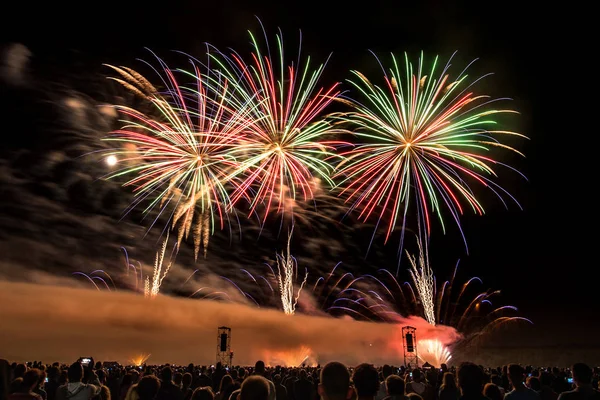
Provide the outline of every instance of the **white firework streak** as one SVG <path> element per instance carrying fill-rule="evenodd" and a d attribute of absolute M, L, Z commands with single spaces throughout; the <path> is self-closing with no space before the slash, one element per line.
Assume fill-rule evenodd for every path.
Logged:
<path fill-rule="evenodd" d="M 163 268 L 164 256 L 169 236 L 168 233 L 161 249 L 157 252 L 156 257 L 152 279 L 151 284 L 148 275 L 145 282 L 144 293 L 145 297 L 150 298 L 155 298 L 159 293 L 162 282 L 168 273 L 171 267 L 172 263 L 170 262 L 166 267 L 163 273 Z"/>
<path fill-rule="evenodd" d="M 424 317 L 431 325 L 435 326 L 436 322 L 434 309 L 435 305 L 434 297 L 435 289 L 435 281 L 433 272 L 429 265 L 428 256 L 425 256 L 422 245 L 420 240 L 418 241 L 419 253 L 419 258 L 418 263 L 415 256 L 411 256 L 407 250 L 407 255 L 412 267 L 410 273 L 416 288 L 424 310 Z"/>
<path fill-rule="evenodd" d="M 427 362 L 435 366 L 435 367 L 439 367 L 443 364 L 448 364 L 452 356 L 448 347 L 443 344 L 440 340 L 436 339 L 427 339 L 418 341 L 419 354 L 418 356 L 422 361 Z"/>
<path fill-rule="evenodd" d="M 297 260 L 291 255 L 290 246 L 293 228 L 288 237 L 287 248 L 287 254 L 282 253 L 281 255 L 277 254 L 277 267 L 278 273 L 277 278 L 279 286 L 283 310 L 285 314 L 290 315 L 296 314 L 295 313 L 296 306 L 301 292 L 307 281 L 308 275 L 307 269 L 304 278 L 298 289 L 296 296 L 294 296 L 294 282 L 297 275 Z"/>

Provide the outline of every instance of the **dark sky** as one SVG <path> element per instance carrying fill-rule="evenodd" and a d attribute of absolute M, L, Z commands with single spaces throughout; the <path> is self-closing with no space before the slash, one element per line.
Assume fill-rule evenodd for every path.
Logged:
<path fill-rule="evenodd" d="M 436 236 L 432 242 L 432 256 L 439 275 L 449 275 L 456 259 L 460 258 L 466 275 L 479 275 L 491 286 L 502 289 L 507 302 L 518 305 L 524 315 L 536 320 L 542 330 L 573 323 L 583 330 L 597 332 L 599 328 L 593 313 L 600 305 L 595 290 L 598 284 L 597 262 L 593 256 L 592 186 L 583 174 L 589 161 L 568 145 L 584 146 L 588 139 L 579 140 L 578 135 L 594 136 L 597 132 L 576 128 L 579 118 L 572 100 L 581 87 L 586 71 L 578 71 L 577 60 L 581 37 L 572 30 L 574 10 L 537 9 L 516 1 L 464 3 L 440 1 L 372 1 L 355 3 L 330 1 L 309 2 L 199 1 L 174 1 L 152 6 L 147 2 L 102 2 L 65 5 L 43 4 L 33 12 L 25 2 L 18 4 L 2 30 L 7 42 L 21 42 L 31 49 L 36 70 L 52 79 L 82 73 L 106 73 L 99 64 L 112 63 L 135 66 L 137 57 L 147 58 L 143 46 L 162 54 L 174 49 L 197 54 L 206 40 L 222 48 L 232 46 L 244 54 L 250 51 L 246 30 L 260 31 L 257 15 L 271 34 L 280 26 L 287 40 L 294 44 L 299 28 L 303 33 L 304 52 L 322 60 L 334 52 L 324 80 L 343 80 L 349 76 L 348 70 L 378 71 L 368 50 L 400 53 L 406 50 L 414 54 L 420 50 L 447 57 L 458 49 L 458 63 L 480 58 L 472 73 L 495 72 L 484 88 L 493 94 L 514 98 L 514 107 L 523 114 L 516 120 L 517 129 L 532 139 L 518 145 L 528 158 L 510 157 L 509 162 L 518 167 L 528 178 L 528 182 L 509 172 L 502 173 L 499 180 L 523 205 L 525 212 L 512 205 L 506 210 L 492 198 L 485 197 L 488 214 L 483 217 L 464 216 L 463 223 L 470 249 L 470 257 L 465 255 L 456 231 L 450 230 L 447 236 Z"/>

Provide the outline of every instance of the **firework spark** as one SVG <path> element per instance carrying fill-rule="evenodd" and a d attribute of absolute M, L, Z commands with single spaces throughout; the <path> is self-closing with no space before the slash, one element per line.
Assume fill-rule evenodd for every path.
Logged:
<path fill-rule="evenodd" d="M 264 358 L 267 360 L 268 365 L 273 366 L 279 365 L 285 367 L 315 366 L 317 365 L 312 349 L 306 346 L 300 346 L 300 347 L 292 350 L 272 351 L 267 351 Z"/>
<path fill-rule="evenodd" d="M 231 197 L 233 204 L 243 197 L 251 197 L 250 210 L 254 213 L 260 204 L 265 208 L 264 220 L 272 209 L 284 214 L 286 206 L 295 204 L 296 198 L 312 199 L 314 194 L 311 183 L 315 177 L 320 178 L 333 187 L 333 182 L 330 176 L 334 169 L 327 159 L 335 156 L 334 150 L 345 143 L 327 139 L 340 131 L 321 116 L 329 104 L 340 95 L 338 84 L 325 88 L 317 89 L 317 85 L 324 68 L 324 63 L 313 68 L 309 58 L 304 61 L 299 58 L 296 64 L 286 61 L 281 33 L 276 36 L 278 58 L 273 58 L 269 50 L 263 55 L 256 39 L 250 32 L 254 52 L 248 64 L 235 52 L 229 57 L 222 54 L 215 60 L 220 64 L 229 80 L 236 83 L 234 95 L 229 97 L 231 108 L 245 107 L 249 109 L 252 123 L 247 126 L 233 155 L 244 160 L 235 175 L 240 177 L 241 182 Z"/>
<path fill-rule="evenodd" d="M 169 204 L 175 205 L 169 220 L 173 226 L 179 225 L 178 244 L 193 231 L 196 259 L 201 246 L 205 255 L 210 233 L 214 231 L 216 220 L 220 221 L 220 228 L 224 229 L 224 220 L 229 221 L 229 212 L 232 208 L 227 184 L 235 184 L 235 180 L 229 175 L 239 167 L 231 151 L 238 146 L 237 141 L 248 124 L 248 109 L 244 107 L 233 109 L 227 107 L 225 100 L 230 97 L 230 87 L 226 79 L 207 68 L 205 73 L 201 72 L 202 65 L 192 60 L 192 72 L 171 69 L 157 57 L 163 72 L 160 76 L 166 89 L 161 93 L 140 74 L 129 68 L 110 66 L 124 78 L 112 78 L 149 101 L 159 118 L 153 118 L 140 111 L 124 106 L 116 106 L 117 110 L 128 119 L 125 125 L 106 140 L 122 145 L 122 149 L 115 150 L 109 156 L 115 157 L 123 167 L 108 177 L 133 176 L 124 183 L 135 187 L 136 200 L 132 208 L 145 201 L 149 203 L 144 210 L 146 214 L 157 208 L 159 215 L 166 211 Z M 183 79 L 190 79 L 192 84 L 188 86 L 180 83 L 174 72 L 179 72 Z"/>
<path fill-rule="evenodd" d="M 288 238 L 287 247 L 287 251 L 277 255 L 277 277 L 283 310 L 285 314 L 291 315 L 295 314 L 296 306 L 302 290 L 304 287 L 308 278 L 308 272 L 306 269 L 304 278 L 298 289 L 296 294 L 294 294 L 294 285 L 298 272 L 297 260 L 291 255 L 290 248 L 292 234 L 290 231 Z"/>
<path fill-rule="evenodd" d="M 409 271 L 412 278 L 421 303 L 424 311 L 424 317 L 431 325 L 435 326 L 436 324 L 434 305 L 435 299 L 435 278 L 432 270 L 430 267 L 428 253 L 426 256 L 421 241 L 418 239 L 419 257 L 418 262 L 415 256 L 411 256 L 407 250 L 407 256 L 411 264 L 411 269 Z"/>
<path fill-rule="evenodd" d="M 417 344 L 419 353 L 418 356 L 423 362 L 427 362 L 435 367 L 439 367 L 443 364 L 448 364 L 452 357 L 452 355 L 449 348 L 445 345 L 438 339 L 426 339 L 422 340 L 418 340 Z"/>
<path fill-rule="evenodd" d="M 419 299 L 417 291 L 410 282 L 401 282 L 389 271 L 382 269 L 378 275 L 364 275 L 356 277 L 351 273 L 335 274 L 337 266 L 325 277 L 320 278 L 314 286 L 313 294 L 321 300 L 322 309 L 333 315 L 348 315 L 362 320 L 394 323 L 404 317 L 415 315 L 424 315 L 423 304 Z M 476 337 L 484 335 L 506 324 L 522 321 L 532 324 L 528 318 L 506 314 L 518 311 L 515 306 L 493 306 L 492 300 L 500 294 L 500 290 L 489 290 L 473 293 L 472 286 L 477 283 L 482 284 L 481 278 L 474 277 L 461 284 L 459 292 L 453 291 L 458 269 L 458 262 L 451 279 L 439 285 L 434 285 L 435 290 L 432 298 L 435 299 L 435 320 L 437 324 L 454 327 L 463 337 L 458 344 L 467 344 Z"/>
<path fill-rule="evenodd" d="M 140 354 L 130 358 L 129 361 L 131 365 L 139 367 L 144 365 L 147 361 L 150 358 L 151 354 Z"/>
<path fill-rule="evenodd" d="M 167 275 L 172 265 L 171 260 L 163 270 L 164 257 L 167 245 L 168 239 L 168 233 L 161 248 L 157 253 L 153 272 L 152 279 L 148 276 L 146 278 L 144 288 L 144 294 L 146 298 L 155 298 L 159 294 L 162 283 L 164 279 Z"/>
<path fill-rule="evenodd" d="M 351 100 L 354 110 L 339 116 L 340 120 L 353 126 L 355 136 L 364 142 L 340 154 L 347 158 L 339 164 L 336 176 L 342 177 L 342 194 L 354 209 L 360 210 L 359 218 L 366 221 L 374 216 L 378 225 L 386 225 L 385 242 L 396 228 L 401 229 L 401 244 L 404 237 L 405 226 L 414 201 L 417 218 L 429 236 L 431 229 L 431 215 L 434 213 L 445 231 L 443 208 L 447 209 L 460 230 L 459 216 L 464 213 L 464 203 L 481 215 L 484 209 L 466 181 L 477 182 L 492 190 L 503 201 L 504 195 L 514 198 L 491 179 L 496 176 L 493 166 L 502 164 L 490 157 L 490 150 L 495 147 L 520 152 L 498 141 L 501 136 L 525 136 L 514 132 L 498 129 L 494 116 L 515 111 L 494 107 L 494 102 L 501 99 L 491 100 L 488 96 L 475 94 L 471 89 L 481 78 L 469 82 L 465 70 L 454 79 L 449 76 L 450 61 L 438 73 L 438 57 L 435 58 L 429 71 L 425 70 L 425 61 L 422 54 L 415 69 L 406 54 L 403 75 L 396 59 L 392 54 L 393 64 L 388 73 L 384 70 L 384 87 L 377 86 L 359 71 L 352 71 L 357 79 L 348 81 L 365 99 L 365 104 Z"/>

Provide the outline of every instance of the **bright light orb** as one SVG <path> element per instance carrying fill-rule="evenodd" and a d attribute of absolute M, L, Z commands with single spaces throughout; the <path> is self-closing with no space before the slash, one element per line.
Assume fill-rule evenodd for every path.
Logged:
<path fill-rule="evenodd" d="M 116 165 L 118 161 L 116 156 L 112 155 L 111 155 L 107 157 L 106 158 L 105 160 L 108 166 L 112 166 L 111 167 Z"/>

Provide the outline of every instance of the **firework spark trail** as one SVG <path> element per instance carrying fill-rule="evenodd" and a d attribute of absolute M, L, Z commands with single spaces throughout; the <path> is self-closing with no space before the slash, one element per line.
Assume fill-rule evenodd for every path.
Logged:
<path fill-rule="evenodd" d="M 233 204 L 243 197 L 250 197 L 250 211 L 255 212 L 260 204 L 265 208 L 263 222 L 272 209 L 283 214 L 287 205 L 294 206 L 296 199 L 302 197 L 306 201 L 314 197 L 311 183 L 315 177 L 322 179 L 333 188 L 334 182 L 330 176 L 334 169 L 329 160 L 336 157 L 335 149 L 348 143 L 327 139 L 342 131 L 320 116 L 335 98 L 341 94 L 337 83 L 327 89 L 316 89 L 325 64 L 312 68 L 310 57 L 303 61 L 298 52 L 298 62 L 287 64 L 281 33 L 276 36 L 278 58 L 272 57 L 270 50 L 263 54 L 256 39 L 250 32 L 253 50 L 250 63 L 246 63 L 243 58 L 235 52 L 228 57 L 222 53 L 215 59 L 231 82 L 235 82 L 234 95 L 228 97 L 231 108 L 247 107 L 250 111 L 250 123 L 245 130 L 239 145 L 232 155 L 244 160 L 234 175 L 242 180 L 231 197 Z"/>
<path fill-rule="evenodd" d="M 295 314 L 296 307 L 300 294 L 306 283 L 308 278 L 308 271 L 305 272 L 304 278 L 298 289 L 296 294 L 294 294 L 294 285 L 298 271 L 297 261 L 291 254 L 290 247 L 292 232 L 290 230 L 287 243 L 287 251 L 277 255 L 277 279 L 279 286 L 282 306 L 285 314 L 291 315 Z"/>
<path fill-rule="evenodd" d="M 147 275 L 144 288 L 144 293 L 145 297 L 153 299 L 159 294 L 162 283 L 164 279 L 168 273 L 172 265 L 170 260 L 163 272 L 163 267 L 164 257 L 166 249 L 169 236 L 167 235 L 161 248 L 157 253 L 153 272 L 152 279 Z"/>
<path fill-rule="evenodd" d="M 192 232 L 195 237 L 194 243 L 196 259 L 201 246 L 206 256 L 209 234 L 214 232 L 217 219 L 222 230 L 226 220 L 231 230 L 230 213 L 233 209 L 227 185 L 237 185 L 231 171 L 239 171 L 239 165 L 231 151 L 239 146 L 239 140 L 247 126 L 253 123 L 249 118 L 251 110 L 238 104 L 235 109 L 229 108 L 225 101 L 232 96 L 229 82 L 220 75 L 205 67 L 195 60 L 191 60 L 192 71 L 177 70 L 182 77 L 192 81 L 193 87 L 180 84 L 173 71 L 157 56 L 162 74 L 155 69 L 166 89 L 162 94 L 140 74 L 130 69 L 110 66 L 125 79 L 114 79 L 136 93 L 140 94 L 149 101 L 159 118 L 154 118 L 130 107 L 114 106 L 127 120 L 122 121 L 126 124 L 106 139 L 122 146 L 110 153 L 120 160 L 119 165 L 126 166 L 108 176 L 113 179 L 124 176 L 132 176 L 124 185 L 134 186 L 136 199 L 130 209 L 143 202 L 147 202 L 144 213 L 159 209 L 153 225 L 161 214 L 169 212 L 167 206 L 172 203 L 174 207 L 168 219 L 173 227 L 179 225 L 178 244 Z"/>
<path fill-rule="evenodd" d="M 406 252 L 412 268 L 409 271 L 412 278 L 421 303 L 423 308 L 425 318 L 430 324 L 434 326 L 436 325 L 435 311 L 435 277 L 429 263 L 429 256 L 425 254 L 421 240 L 418 240 L 419 255 L 418 262 L 415 256 L 413 256 Z"/>
<path fill-rule="evenodd" d="M 516 113 L 511 110 L 491 107 L 496 100 L 472 92 L 472 86 L 482 78 L 477 79 L 468 84 L 466 69 L 453 80 L 449 78 L 450 60 L 438 75 L 438 57 L 434 59 L 429 74 L 424 69 L 424 58 L 421 54 L 416 70 L 406 54 L 403 77 L 396 58 L 392 55 L 393 64 L 389 71 L 384 70 L 385 86 L 381 87 L 370 82 L 368 78 L 358 71 L 352 71 L 357 79 L 348 81 L 365 99 L 364 103 L 350 101 L 354 108 L 352 112 L 337 114 L 340 121 L 352 125 L 354 134 L 362 143 L 340 154 L 346 158 L 338 165 L 335 177 L 341 177 L 342 194 L 352 210 L 359 210 L 359 219 L 366 221 L 373 217 L 377 227 L 385 225 L 385 242 L 389 240 L 391 234 L 398 227 L 401 231 L 400 249 L 403 241 L 405 226 L 414 201 L 418 220 L 429 237 L 431 230 L 431 215 L 435 214 L 445 232 L 443 208 L 447 209 L 464 237 L 460 224 L 459 216 L 464 213 L 464 203 L 477 214 L 483 214 L 484 209 L 466 181 L 476 182 L 493 191 L 504 204 L 503 195 L 513 197 L 490 178 L 496 177 L 494 166 L 503 165 L 488 154 L 493 147 L 520 152 L 500 142 L 496 136 L 525 136 L 514 132 L 493 128 L 497 123 L 492 117 L 506 113 Z"/>

